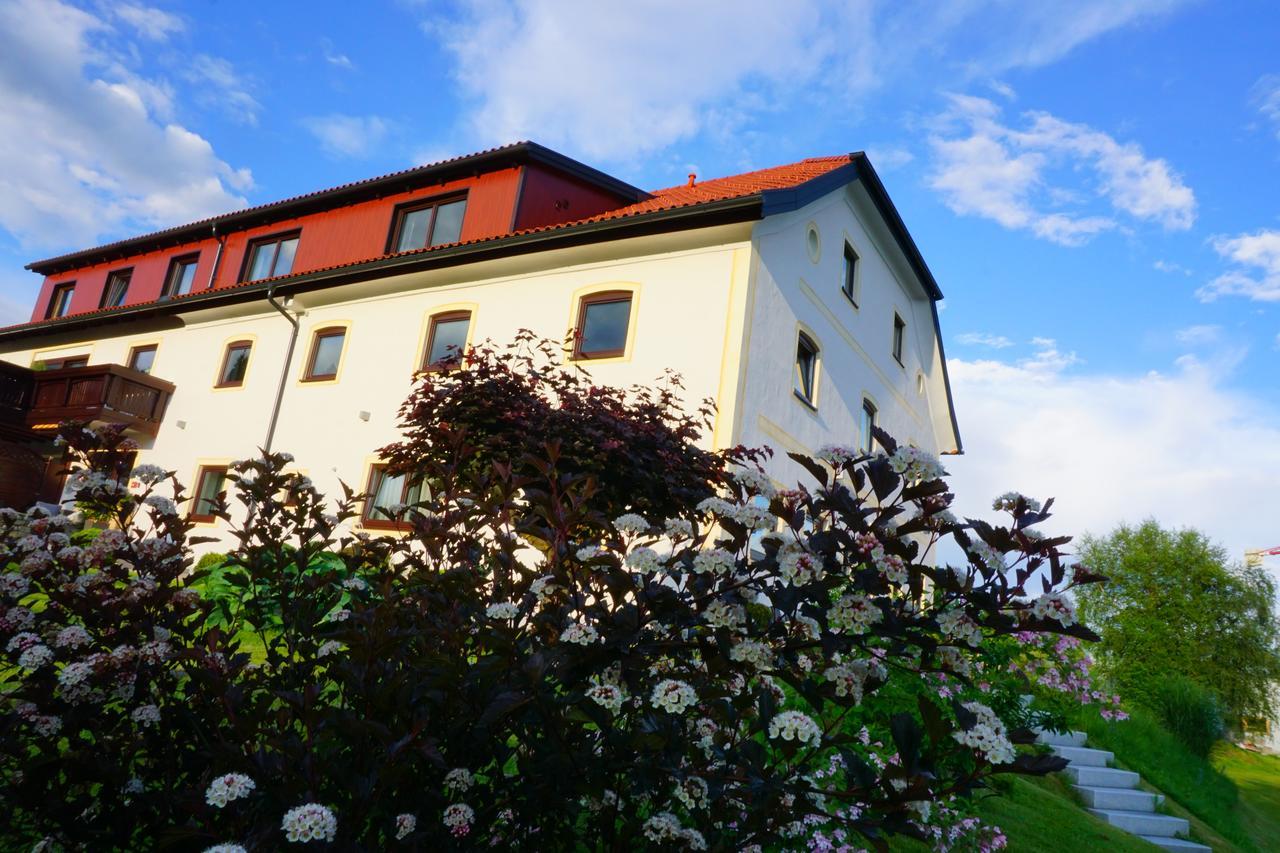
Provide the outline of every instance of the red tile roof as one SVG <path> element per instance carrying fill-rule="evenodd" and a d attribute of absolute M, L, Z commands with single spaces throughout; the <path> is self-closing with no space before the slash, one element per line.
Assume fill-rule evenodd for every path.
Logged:
<path fill-rule="evenodd" d="M 398 254 L 402 256 L 422 255 L 462 246 L 496 242 L 522 235 L 564 230 L 597 222 L 621 219 L 749 197 L 769 190 L 792 189 L 854 161 L 855 154 L 806 158 L 798 162 L 720 178 L 714 178 L 652 191 L 647 199 L 585 218 L 506 233 L 501 235 L 428 247 Z M 194 292 L 164 300 L 165 304 L 173 304 L 212 293 L 219 293 L 272 281 L 285 281 L 295 277 L 351 267 L 394 256 L 394 253 L 368 257 L 325 267 L 304 270 L 274 279 L 262 279 Z M 105 317 L 159 302 L 154 301 L 76 313 L 68 316 L 80 319 L 95 316 Z M 42 320 L 0 327 L 0 332 L 8 332 L 55 323 L 66 318 Z M 324 190 L 286 200 L 290 202 L 333 191 Z M 272 202 L 248 210 L 267 209 L 286 202 Z M 361 185 L 368 181 L 361 181 L 335 189 Z M 504 150 L 514 146 L 504 146 L 484 153 Z M 156 233 L 180 230 L 188 225 Z M 213 221 L 201 220 L 195 224 Z"/>

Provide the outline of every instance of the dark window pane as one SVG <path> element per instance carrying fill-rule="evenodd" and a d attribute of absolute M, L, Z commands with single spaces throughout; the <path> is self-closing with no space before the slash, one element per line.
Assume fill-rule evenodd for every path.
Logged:
<path fill-rule="evenodd" d="M 156 353 L 156 348 L 152 347 L 135 349 L 132 353 L 129 366 L 133 369 L 145 373 L 149 373 L 153 365 Z"/>
<path fill-rule="evenodd" d="M 286 275 L 291 272 L 299 239 L 295 237 L 281 241 L 275 263 L 272 270 L 272 276 Z"/>
<path fill-rule="evenodd" d="M 625 349 L 631 303 L 630 298 L 616 301 L 592 303 L 585 306 L 580 353 L 587 354 L 615 351 L 621 351 Z"/>
<path fill-rule="evenodd" d="M 402 218 L 399 237 L 395 251 L 405 251 L 422 248 L 427 245 L 427 239 L 433 208 L 427 208 L 405 212 Z"/>
<path fill-rule="evenodd" d="M 861 449 L 864 451 L 869 451 L 872 444 L 872 430 L 875 425 L 876 415 L 876 410 L 873 404 L 868 400 L 864 400 L 860 428 L 860 437 Z"/>
<path fill-rule="evenodd" d="M 220 380 L 220 384 L 229 385 L 242 383 L 245 375 L 250 353 L 250 346 L 236 346 L 228 350 L 225 360 L 223 374 Z"/>
<path fill-rule="evenodd" d="M 466 203 L 464 199 L 438 206 L 434 225 L 432 231 L 431 245 L 438 245 L 456 242 L 460 239 L 463 216 Z"/>
<path fill-rule="evenodd" d="M 796 390 L 808 401 L 812 402 L 814 394 L 814 383 L 816 371 L 817 353 L 816 347 L 805 337 L 801 337 L 798 343 L 796 361 Z"/>
<path fill-rule="evenodd" d="M 464 349 L 470 322 L 470 317 L 460 317 L 455 319 L 441 320 L 434 322 L 431 338 L 431 346 L 427 361 L 427 365 L 434 365 L 446 360 L 459 357 Z"/>
<path fill-rule="evenodd" d="M 247 280 L 252 281 L 271 277 L 271 269 L 277 245 L 276 243 L 258 244 L 253 249 Z"/>
<path fill-rule="evenodd" d="M 843 288 L 845 292 L 851 300 L 855 300 L 857 295 L 855 290 L 856 282 L 856 274 L 858 259 L 856 252 L 851 247 L 846 244 L 844 255 L 844 265 Z"/>
<path fill-rule="evenodd" d="M 318 377 L 326 377 L 336 375 L 340 361 L 345 335 L 340 333 L 325 336 L 317 339 L 312 365 L 311 376 Z"/>
<path fill-rule="evenodd" d="M 120 273 L 113 273 L 108 279 L 103 298 L 102 307 L 107 308 L 118 307 L 124 304 L 131 275 L 128 271 Z"/>
<path fill-rule="evenodd" d="M 201 481 L 194 514 L 201 516 L 207 516 L 212 514 L 218 494 L 223 491 L 223 486 L 225 479 L 225 471 L 220 469 L 205 470 Z"/>

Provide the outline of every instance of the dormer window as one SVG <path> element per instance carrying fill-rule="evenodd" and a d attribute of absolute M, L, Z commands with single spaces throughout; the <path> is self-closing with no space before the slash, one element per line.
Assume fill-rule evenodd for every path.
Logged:
<path fill-rule="evenodd" d="M 55 285 L 50 298 L 49 307 L 46 314 L 46 319 L 55 319 L 68 315 L 75 288 L 74 281 Z"/>
<path fill-rule="evenodd" d="M 110 272 L 106 282 L 100 308 L 113 308 L 122 306 L 125 301 L 132 274 L 132 268 Z"/>
<path fill-rule="evenodd" d="M 176 257 L 171 261 L 162 296 L 167 297 L 181 296 L 191 292 L 194 285 L 198 261 L 198 254 Z"/>
<path fill-rule="evenodd" d="M 280 276 L 287 275 L 291 272 L 299 239 L 299 231 L 253 241 L 249 246 L 245 271 L 241 281 L 253 281 Z"/>
<path fill-rule="evenodd" d="M 395 209 L 388 252 L 403 252 L 460 241 L 463 216 L 465 212 L 466 199 L 456 197 L 406 204 Z"/>

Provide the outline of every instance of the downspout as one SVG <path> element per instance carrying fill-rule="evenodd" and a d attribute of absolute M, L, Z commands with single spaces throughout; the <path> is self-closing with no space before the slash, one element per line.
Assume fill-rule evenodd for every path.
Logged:
<path fill-rule="evenodd" d="M 272 306 L 277 311 L 291 324 L 292 328 L 285 358 L 280 375 L 277 392 L 270 418 L 270 423 L 263 450 L 264 455 L 271 452 L 274 438 L 293 355 L 295 348 L 300 326 L 296 316 L 292 314 L 275 299 L 274 295 L 275 283 L 268 288 L 267 300 Z"/>
<path fill-rule="evenodd" d="M 214 222 L 211 227 L 211 235 L 218 243 L 218 245 L 206 289 L 210 289 L 214 287 L 222 255 L 226 237 L 218 235 L 217 222 Z"/>

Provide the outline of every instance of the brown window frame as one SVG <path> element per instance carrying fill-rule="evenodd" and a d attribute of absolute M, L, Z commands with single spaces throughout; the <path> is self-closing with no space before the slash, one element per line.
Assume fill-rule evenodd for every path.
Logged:
<path fill-rule="evenodd" d="M 88 366 L 89 356 L 86 354 L 53 359 L 42 359 L 37 362 L 40 370 L 54 370 L 76 368 Z"/>
<path fill-rule="evenodd" d="M 223 358 L 221 362 L 214 387 L 218 389 L 243 387 L 247 376 L 248 364 L 245 368 L 245 376 L 235 381 L 226 381 L 226 373 L 233 350 L 242 349 L 248 350 L 250 359 L 254 342 L 248 338 L 229 342 L 224 348 Z"/>
<path fill-rule="evenodd" d="M 204 488 L 205 481 L 212 473 L 219 472 L 223 480 L 223 486 L 217 494 L 223 494 L 226 490 L 226 480 L 229 474 L 229 465 L 203 465 L 198 468 L 196 480 L 196 487 L 191 497 L 192 504 L 188 516 L 190 520 L 203 523 L 211 523 L 217 521 L 217 516 L 210 513 L 198 513 Z"/>
<path fill-rule="evenodd" d="M 193 272 L 191 288 L 186 294 L 175 293 L 176 273 L 180 267 L 191 265 L 197 272 L 200 255 L 199 251 L 171 257 L 161 293 L 162 299 L 184 296 L 196 291 L 195 273 Z"/>
<path fill-rule="evenodd" d="M 349 328 L 345 326 L 328 326 L 315 330 L 312 334 L 312 340 L 306 368 L 302 381 L 306 382 L 329 381 L 336 379 L 341 366 L 342 357 L 345 353 L 345 337 Z M 343 336 L 343 343 L 339 358 L 339 363 L 333 374 L 314 374 L 315 362 L 318 355 L 320 342 L 323 338 L 337 336 Z"/>
<path fill-rule="evenodd" d="M 57 319 L 69 315 L 77 283 L 73 281 L 63 282 L 54 285 L 49 298 L 45 319 Z M 60 304 L 60 298 L 61 294 L 66 294 L 65 303 Z"/>
<path fill-rule="evenodd" d="M 428 361 L 432 352 L 437 328 L 440 323 L 457 321 L 465 318 L 468 322 L 468 337 L 470 333 L 470 325 L 473 320 L 474 311 L 467 309 L 446 311 L 431 315 L 429 325 L 429 329 L 419 368 L 419 372 L 432 372 L 447 369 L 457 365 L 465 354 L 465 343 L 462 351 L 434 362 Z"/>
<path fill-rule="evenodd" d="M 819 378 L 819 369 L 821 349 L 809 334 L 802 331 L 797 335 L 797 346 L 794 367 L 795 373 L 793 392 L 798 399 L 810 408 L 816 409 L 816 400 Z M 804 374 L 801 368 L 801 348 L 809 349 L 810 366 L 808 380 L 806 384 Z"/>
<path fill-rule="evenodd" d="M 857 293 L 858 269 L 861 259 L 854 247 L 847 240 L 844 244 L 844 256 L 843 281 L 841 287 L 842 291 L 854 308 L 858 308 Z"/>
<path fill-rule="evenodd" d="M 361 514 L 361 526 L 370 529 L 395 530 L 403 530 L 406 526 L 404 522 L 385 517 L 377 518 L 371 517 L 371 512 L 374 508 L 373 500 L 376 495 L 375 487 L 379 475 L 385 473 L 391 466 L 386 463 L 373 463 L 370 467 Z M 399 503 L 407 503 L 409 490 L 414 487 L 412 479 L 406 474 Z"/>
<path fill-rule="evenodd" d="M 900 366 L 904 366 L 903 356 L 905 345 L 905 338 L 906 322 L 895 310 L 894 315 L 894 323 L 892 343 L 892 353 L 894 358 Z"/>
<path fill-rule="evenodd" d="M 288 273 L 275 273 L 275 266 L 279 256 L 279 245 L 287 240 L 296 239 L 300 245 L 301 228 L 254 238 L 247 243 L 237 282 L 244 283 L 251 281 L 261 281 L 273 278 L 293 274 L 293 263 Z M 258 248 L 271 244 L 276 244 L 271 266 L 271 274 L 261 279 L 248 279 L 254 256 Z"/>
<path fill-rule="evenodd" d="M 153 353 L 158 352 L 158 344 L 144 344 L 131 347 L 128 355 L 127 365 L 130 369 L 149 374 L 149 370 L 144 372 L 135 366 L 137 356 L 141 353 L 149 351 Z"/>
<path fill-rule="evenodd" d="M 433 210 L 427 230 L 425 246 L 406 249 L 397 248 L 401 238 L 405 217 L 411 213 L 460 201 L 468 202 L 468 193 L 462 192 L 404 202 L 394 207 L 385 250 L 385 254 L 416 251 L 431 247 L 437 211 Z M 466 213 L 464 208 L 464 221 Z"/>
<path fill-rule="evenodd" d="M 630 337 L 630 332 L 633 314 L 635 292 L 631 290 L 611 290 L 580 296 L 574 335 L 573 360 L 591 360 L 624 356 L 626 352 L 627 341 Z M 621 348 L 586 352 L 582 348 L 587 310 L 591 305 L 611 303 L 625 301 L 629 303 L 627 322 L 627 331 Z"/>
<path fill-rule="evenodd" d="M 133 272 L 133 267 L 126 267 L 108 272 L 100 302 L 100 309 L 107 309 L 123 306 L 127 298 Z M 111 294 L 113 284 L 122 277 L 124 278 L 123 288 L 120 294 L 120 301 L 114 305 L 108 304 L 108 298 Z"/>

